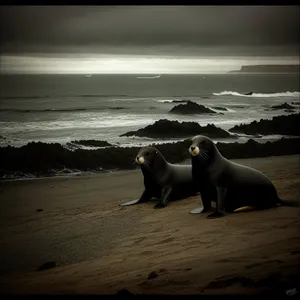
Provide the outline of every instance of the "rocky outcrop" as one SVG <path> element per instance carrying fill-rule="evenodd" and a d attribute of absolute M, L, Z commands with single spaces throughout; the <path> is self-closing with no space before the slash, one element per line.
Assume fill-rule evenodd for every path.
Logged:
<path fill-rule="evenodd" d="M 71 141 L 71 143 L 81 145 L 88 146 L 99 147 L 103 147 L 112 146 L 111 144 L 106 141 L 92 140 L 74 140 L 76 141 Z"/>
<path fill-rule="evenodd" d="M 157 121 L 153 124 L 145 127 L 136 131 L 131 131 L 121 135 L 122 136 L 135 136 L 155 138 L 176 138 L 193 136 L 199 134 L 206 135 L 212 138 L 227 138 L 232 136 L 226 131 L 213 125 L 208 124 L 207 126 L 201 126 L 195 122 L 183 122 L 181 123 L 177 121 L 172 121 L 164 119 L 160 119 L 162 120 Z"/>
<path fill-rule="evenodd" d="M 300 136 L 300 113 L 294 114 L 285 116 L 281 116 L 273 117 L 272 120 L 268 120 L 262 119 L 258 122 L 254 121 L 249 124 L 245 124 L 237 125 L 228 130 L 231 132 L 249 134 L 247 135 L 261 134 L 265 135 L 274 134 L 289 135 Z"/>
<path fill-rule="evenodd" d="M 185 104 L 180 104 L 172 108 L 169 113 L 180 114 L 216 114 L 216 112 L 204 106 L 191 101 L 189 101 Z"/>
<path fill-rule="evenodd" d="M 37 176 L 55 175 L 50 173 L 50 169 L 61 170 L 65 168 L 79 170 L 83 171 L 127 169 L 134 169 L 138 167 L 132 162 L 141 147 L 134 147 L 128 148 L 116 147 L 94 150 L 82 150 L 70 151 L 64 148 L 59 144 L 30 143 L 25 146 L 18 148 L 8 146 L 0 149 L 0 177 L 17 173 L 21 176 L 23 174 L 33 174 Z M 234 143 L 217 143 L 217 146 L 222 155 L 229 159 L 236 158 L 264 157 L 268 156 L 300 154 L 300 138 L 282 139 L 275 142 L 269 142 L 261 144 L 251 140 L 244 144 Z M 189 139 L 181 142 L 158 145 L 152 144 L 159 149 L 170 163 L 178 163 L 190 158 L 188 148 L 191 143 Z"/>
<path fill-rule="evenodd" d="M 108 109 L 115 110 L 122 110 L 127 108 L 124 107 L 112 107 Z"/>
<path fill-rule="evenodd" d="M 286 102 L 284 104 L 272 106 L 270 107 L 275 110 L 280 109 L 293 109 L 294 107 L 290 105 Z"/>
<path fill-rule="evenodd" d="M 235 72 L 257 73 L 299 73 L 300 65 L 250 65 L 246 66 L 242 66 L 240 70 L 235 71 L 231 71 L 230 73 Z"/>

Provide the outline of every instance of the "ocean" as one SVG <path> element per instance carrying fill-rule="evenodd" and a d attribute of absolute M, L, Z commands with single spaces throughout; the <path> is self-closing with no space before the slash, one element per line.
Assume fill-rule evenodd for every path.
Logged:
<path fill-rule="evenodd" d="M 248 123 L 254 120 L 270 119 L 274 116 L 292 113 L 281 110 L 271 110 L 270 106 L 300 100 L 299 74 L 230 74 L 162 75 L 158 78 L 137 78 L 150 75 L 113 75 L 104 74 L 88 76 L 82 75 L 0 75 L 0 147 L 10 145 L 19 147 L 31 141 L 49 143 L 57 142 L 64 145 L 73 140 L 104 140 L 123 147 L 132 146 L 141 146 L 149 144 L 175 141 L 179 139 L 154 140 L 149 138 L 133 137 L 119 137 L 124 133 L 142 128 L 160 119 L 197 122 L 204 126 L 212 123 L 221 128 L 227 130 L 237 124 Z M 177 115 L 168 113 L 178 103 L 172 103 L 172 100 L 190 100 L 225 114 L 207 115 Z M 282 136 L 265 136 L 259 140 L 266 140 L 279 139 Z M 241 135 L 239 141 L 247 141 L 250 137 Z M 222 111 L 214 108 L 215 106 L 226 108 L 229 111 Z M 91 147 L 77 145 L 90 150 Z M 252 91 L 253 95 L 244 95 Z M 300 105 L 294 111 L 299 112 Z M 230 138 L 225 142 L 233 142 Z"/>

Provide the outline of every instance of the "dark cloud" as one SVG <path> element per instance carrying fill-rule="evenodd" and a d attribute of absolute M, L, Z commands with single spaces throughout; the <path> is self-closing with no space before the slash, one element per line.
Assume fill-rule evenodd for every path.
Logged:
<path fill-rule="evenodd" d="M 0 16 L 2 51 L 21 52 L 98 52 L 111 51 L 117 53 L 125 52 L 150 53 L 168 52 L 171 48 L 177 50 L 178 54 L 182 51 L 197 53 L 211 53 L 210 49 L 214 49 L 214 55 L 231 54 L 267 54 L 280 55 L 299 54 L 299 7 L 295 6 L 135 6 L 82 6 L 74 7 L 60 6 L 16 7 L 0 7 Z"/>

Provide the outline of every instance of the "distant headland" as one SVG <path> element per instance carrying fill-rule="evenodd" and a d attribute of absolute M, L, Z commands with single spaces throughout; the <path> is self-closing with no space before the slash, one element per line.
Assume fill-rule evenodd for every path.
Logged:
<path fill-rule="evenodd" d="M 300 73 L 299 71 L 300 69 L 300 65 L 249 65 L 245 66 L 242 66 L 240 70 L 237 70 L 231 71 L 228 73 Z"/>

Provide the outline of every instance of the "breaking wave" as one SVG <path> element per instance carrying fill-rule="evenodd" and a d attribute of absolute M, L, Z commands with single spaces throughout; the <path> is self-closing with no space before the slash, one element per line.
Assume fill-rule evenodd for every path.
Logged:
<path fill-rule="evenodd" d="M 264 98 L 273 97 L 298 97 L 300 96 L 300 92 L 297 91 L 291 92 L 290 91 L 278 93 L 245 93 L 245 94 L 237 92 L 231 91 L 222 91 L 224 92 L 217 93 L 213 93 L 213 95 L 218 96 L 223 96 L 228 95 L 246 97 L 260 97 Z"/>

